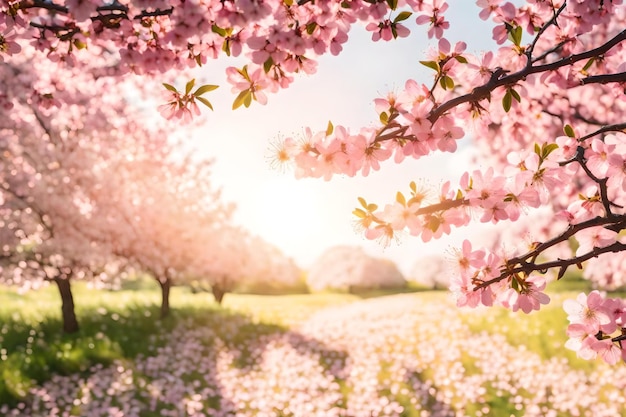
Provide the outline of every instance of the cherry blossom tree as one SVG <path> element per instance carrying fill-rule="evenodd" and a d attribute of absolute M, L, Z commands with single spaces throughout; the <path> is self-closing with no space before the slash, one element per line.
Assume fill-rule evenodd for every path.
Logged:
<path fill-rule="evenodd" d="M 193 159 L 191 150 L 182 150 L 170 132 L 160 129 L 158 122 L 146 123 L 149 118 L 123 97 L 128 85 L 108 76 L 94 80 L 91 75 L 62 63 L 52 63 L 40 69 L 32 68 L 29 54 L 23 53 L 10 62 L 0 63 L 0 81 L 4 96 L 10 100 L 9 113 L 0 126 L 0 148 L 3 158 L 0 168 L 0 233 L 2 237 L 1 282 L 16 285 L 23 289 L 36 288 L 50 281 L 57 285 L 61 294 L 64 332 L 76 332 L 78 327 L 70 281 L 79 278 L 95 282 L 116 279 L 106 272 L 112 263 L 120 267 L 135 266 L 152 272 L 163 288 L 163 316 L 169 309 L 169 290 L 172 277 L 185 269 L 193 253 L 188 248 L 201 246 L 208 233 L 198 235 L 195 231 L 225 221 L 232 210 L 232 205 L 223 204 L 218 191 L 210 183 L 210 161 Z M 55 85 L 55 97 L 66 97 L 65 105 L 57 107 L 52 96 L 43 91 Z M 83 89 L 86 84 L 99 94 Z"/>
<path fill-rule="evenodd" d="M 251 266 L 245 275 L 237 284 L 237 291 L 266 294 L 283 294 L 293 292 L 307 292 L 307 287 L 301 270 L 292 258 L 288 257 L 277 247 L 258 236 L 250 234 L 246 240 L 246 255 Z"/>
<path fill-rule="evenodd" d="M 170 314 L 169 296 L 172 285 L 185 283 L 195 276 L 201 276 L 207 265 L 221 260 L 207 260 L 205 254 L 209 252 L 217 252 L 223 239 L 221 230 L 230 223 L 234 205 L 223 202 L 220 191 L 211 182 L 211 160 L 193 158 L 192 151 L 182 151 L 171 145 L 156 142 L 152 151 L 124 155 L 111 165 L 111 176 L 115 185 L 108 188 L 108 194 L 100 196 L 104 204 L 118 208 L 114 235 L 110 240 L 117 243 L 113 251 L 152 275 L 160 285 L 162 295 L 161 310 L 162 318 Z M 219 251 L 222 258 L 236 257 L 227 252 Z"/>
<path fill-rule="evenodd" d="M 306 289 L 301 277 L 301 271 L 292 259 L 287 257 L 277 248 L 260 237 L 241 227 L 232 223 L 222 223 L 211 229 L 210 236 L 205 239 L 193 261 L 189 265 L 190 275 L 200 284 L 209 286 L 216 302 L 222 304 L 224 297 L 227 293 L 236 291 L 249 292 L 283 292 Z"/>
<path fill-rule="evenodd" d="M 32 71 L 28 62 L 0 65 L 2 90 L 7 97 L 14 97 L 11 103 L 13 112 L 2 120 L 0 127 L 0 151 L 3 157 L 0 167 L 0 234 L 2 238 L 2 270 L 0 282 L 18 286 L 23 290 L 40 287 L 48 282 L 55 282 L 61 295 L 63 328 L 68 334 L 78 330 L 70 281 L 74 279 L 106 280 L 105 266 L 116 259 L 101 238 L 103 230 L 107 229 L 106 218 L 96 216 L 92 195 L 103 183 L 98 166 L 103 160 L 100 150 L 104 131 L 108 140 L 114 139 L 110 129 L 111 107 L 83 111 L 92 107 L 88 96 L 73 94 L 77 104 L 65 107 L 61 113 L 39 105 L 38 96 L 24 94 L 22 81 L 31 82 Z M 58 75 L 70 75 L 60 67 Z"/>
<path fill-rule="evenodd" d="M 478 0 L 479 16 L 490 28 L 498 49 L 475 55 L 468 52 L 464 41 L 449 38 L 448 3 L 443 0 L 359 0 L 315 2 L 306 0 L 176 1 L 30 1 L 4 2 L 0 14 L 0 57 L 6 62 L 31 51 L 42 59 L 65 64 L 98 77 L 117 77 L 129 73 L 162 77 L 168 70 L 184 71 L 224 55 L 245 56 L 249 63 L 241 68 L 227 68 L 227 79 L 236 95 L 232 108 L 267 102 L 267 94 L 289 86 L 297 72 L 314 73 L 317 55 L 340 53 L 354 22 L 363 22 L 375 42 L 410 36 L 409 20 L 424 28 L 436 44 L 420 62 L 434 73 L 430 83 L 407 80 L 402 90 L 374 100 L 379 117 L 373 125 L 354 131 L 344 126 L 330 124 L 325 131 L 306 130 L 303 138 L 286 138 L 275 159 L 295 165 L 296 176 L 331 179 L 335 175 L 366 175 L 390 158 L 396 163 L 438 152 L 455 152 L 460 138 L 472 136 L 482 168 L 470 171 L 435 190 L 409 184 L 407 192 L 398 192 L 394 202 L 380 206 L 362 199 L 355 213 L 366 236 L 387 242 L 403 232 L 429 242 L 473 221 L 509 225 L 518 232 L 514 239 L 481 248 L 467 241 L 458 250 L 458 272 L 451 285 L 460 305 L 499 305 L 529 313 L 550 301 L 543 291 L 549 273 L 560 279 L 569 268 L 599 261 L 619 269 L 624 263 L 604 260 L 625 250 L 626 141 L 624 135 L 624 48 L 626 11 L 621 0 L 577 0 L 510 2 L 494 0 Z M 624 359 L 625 306 L 623 300 L 598 295 L 580 296 L 577 302 L 583 310 L 603 317 L 596 324 L 583 320 L 569 305 L 571 337 L 589 342 L 568 344 L 585 357 L 600 356 L 612 364 L 620 352 Z M 217 86 L 188 83 L 182 89 L 166 82 L 163 88 L 168 97 L 160 109 L 162 116 L 189 121 L 199 113 L 198 103 L 212 107 L 205 95 Z M 74 103 L 51 83 L 39 95 L 43 101 L 55 106 Z M 12 98 L 1 93 L 0 106 L 12 110 Z"/>

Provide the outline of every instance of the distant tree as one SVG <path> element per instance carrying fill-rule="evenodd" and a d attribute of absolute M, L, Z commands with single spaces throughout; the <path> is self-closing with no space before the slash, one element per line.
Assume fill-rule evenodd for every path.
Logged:
<path fill-rule="evenodd" d="M 366 253 L 362 248 L 349 246 L 336 246 L 325 251 L 314 263 L 307 275 L 307 284 L 312 291 L 333 290 L 348 292 L 358 289 L 402 288 L 406 286 L 406 281 L 396 265 L 390 260 L 372 257 Z"/>
<path fill-rule="evenodd" d="M 263 294 L 301 293 L 309 291 L 304 280 L 302 271 L 292 258 L 285 255 L 279 248 L 256 235 L 250 235 L 247 240 L 248 255 L 250 264 L 253 265 L 237 286 L 236 291 Z"/>
<path fill-rule="evenodd" d="M 449 287 L 452 274 L 454 274 L 454 268 L 453 261 L 445 258 L 445 256 L 433 254 L 434 255 L 425 256 L 417 259 L 413 266 L 409 280 L 424 286 L 435 289 L 446 289 Z"/>

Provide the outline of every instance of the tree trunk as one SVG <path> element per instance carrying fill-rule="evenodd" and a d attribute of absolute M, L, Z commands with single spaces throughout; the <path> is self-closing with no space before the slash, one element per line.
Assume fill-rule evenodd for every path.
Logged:
<path fill-rule="evenodd" d="M 164 281 L 158 278 L 158 281 L 162 291 L 161 316 L 162 319 L 168 316 L 170 311 L 169 298 L 171 286 L 171 280 L 167 276 Z"/>
<path fill-rule="evenodd" d="M 221 305 L 225 294 L 225 292 L 220 286 L 216 285 L 211 285 L 212 292 L 216 302 Z"/>
<path fill-rule="evenodd" d="M 67 278 L 53 278 L 58 288 L 62 302 L 62 308 L 63 331 L 68 334 L 78 332 L 79 328 L 75 312 L 75 307 L 69 277 Z"/>

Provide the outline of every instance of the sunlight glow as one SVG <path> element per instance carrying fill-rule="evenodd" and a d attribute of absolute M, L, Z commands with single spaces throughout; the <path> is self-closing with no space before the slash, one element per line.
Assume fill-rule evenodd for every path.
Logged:
<path fill-rule="evenodd" d="M 319 218 L 319 200 L 307 187 L 303 187 L 301 183 L 290 177 L 279 177 L 267 181 L 255 192 L 256 202 L 254 212 L 244 214 L 253 217 L 244 219 L 254 232 L 266 237 L 270 241 L 282 247 L 306 246 L 306 237 L 312 235 L 321 222 Z"/>

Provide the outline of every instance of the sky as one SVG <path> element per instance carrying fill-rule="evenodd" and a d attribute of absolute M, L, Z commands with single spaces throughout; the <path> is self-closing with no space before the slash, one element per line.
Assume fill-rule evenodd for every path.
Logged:
<path fill-rule="evenodd" d="M 255 102 L 248 108 L 230 109 L 235 96 L 225 80 L 224 69 L 228 65 L 242 66 L 241 61 L 219 61 L 205 66 L 202 71 L 203 81 L 222 86 L 208 97 L 216 111 L 203 111 L 205 125 L 195 135 L 193 140 L 200 152 L 215 159 L 212 181 L 222 187 L 224 199 L 237 203 L 235 221 L 278 247 L 306 270 L 327 248 L 338 245 L 362 246 L 370 255 L 392 259 L 404 273 L 410 273 L 420 257 L 432 254 L 444 254 L 457 246 L 471 231 L 461 229 L 449 237 L 425 244 L 420 239 L 408 236 L 386 248 L 374 241 L 369 241 L 354 230 L 352 210 L 358 206 L 358 196 L 382 206 L 393 201 L 398 190 L 407 194 L 410 181 L 426 181 L 436 188 L 447 179 L 454 181 L 468 168 L 469 143 L 465 143 L 456 154 L 439 154 L 398 164 L 388 161 L 382 165 L 381 170 L 364 177 L 351 178 L 338 176 L 327 182 L 322 179 L 295 179 L 292 172 L 281 172 L 271 168 L 268 159 L 271 142 L 287 135 L 299 134 L 307 126 L 316 131 L 325 129 L 329 120 L 355 130 L 376 122 L 373 99 L 400 89 L 408 78 L 427 83 L 432 82 L 432 71 L 418 63 L 435 43 L 427 39 L 424 27 L 414 27 L 410 37 L 389 42 L 371 42 L 371 36 L 360 26 L 355 25 L 341 55 L 320 57 L 316 74 L 298 76 L 289 88 L 268 96 L 268 104 L 262 106 Z M 447 17 L 451 24 L 448 39 L 452 42 L 463 39 L 468 45 L 468 52 L 479 52 L 492 47 L 491 26 L 478 19 L 476 6 L 470 1 L 452 1 Z"/>

